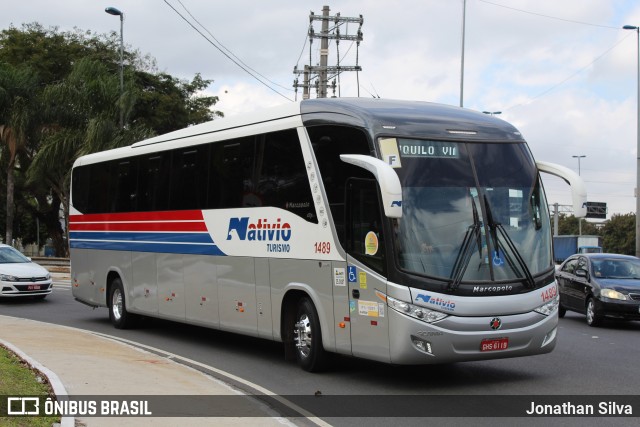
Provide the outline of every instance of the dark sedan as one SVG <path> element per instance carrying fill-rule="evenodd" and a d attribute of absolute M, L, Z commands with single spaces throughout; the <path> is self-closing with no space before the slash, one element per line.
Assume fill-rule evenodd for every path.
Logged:
<path fill-rule="evenodd" d="M 605 317 L 629 320 L 640 320 L 640 259 L 632 256 L 602 253 L 591 254 L 579 254 L 569 257 L 557 270 L 556 275 L 559 288 L 560 300 L 559 316 L 563 317 L 568 310 L 586 314 L 587 323 L 591 326 L 599 326 Z"/>

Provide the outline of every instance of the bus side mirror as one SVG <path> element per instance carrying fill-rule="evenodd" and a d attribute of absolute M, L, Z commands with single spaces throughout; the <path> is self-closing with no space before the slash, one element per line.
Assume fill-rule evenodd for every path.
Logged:
<path fill-rule="evenodd" d="M 385 216 L 392 218 L 402 218 L 402 188 L 397 174 L 393 168 L 381 160 L 370 156 L 362 155 L 341 154 L 340 159 L 344 162 L 349 163 L 367 170 L 374 175 L 380 187 Z"/>
<path fill-rule="evenodd" d="M 581 177 L 570 169 L 566 167 L 557 164 L 541 161 L 537 161 L 536 164 L 540 172 L 548 173 L 560 177 L 571 186 L 574 216 L 578 218 L 582 218 L 586 217 L 587 211 L 587 193 L 585 184 Z"/>

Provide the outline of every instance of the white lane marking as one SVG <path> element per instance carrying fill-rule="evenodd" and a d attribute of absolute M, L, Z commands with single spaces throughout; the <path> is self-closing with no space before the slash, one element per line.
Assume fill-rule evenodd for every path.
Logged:
<path fill-rule="evenodd" d="M 303 415 L 308 420 L 321 427 L 332 427 L 331 425 L 290 401 L 263 387 L 228 372 L 185 357 L 150 346 L 133 341 L 97 332 L 88 331 L 93 334 L 105 338 L 135 346 L 164 355 L 173 360 L 180 361 L 204 368 L 252 388 L 272 397 L 284 405 Z"/>

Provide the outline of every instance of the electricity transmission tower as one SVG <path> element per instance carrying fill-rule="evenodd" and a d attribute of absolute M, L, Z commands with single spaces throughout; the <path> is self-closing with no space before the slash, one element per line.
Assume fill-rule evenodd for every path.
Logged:
<path fill-rule="evenodd" d="M 361 71 L 362 69 L 358 64 L 358 52 L 360 43 L 363 39 L 361 28 L 364 20 L 361 14 L 358 18 L 352 17 L 342 17 L 339 12 L 334 16 L 329 15 L 330 10 L 329 6 L 324 6 L 322 15 L 316 15 L 311 11 L 309 18 L 310 22 L 308 36 L 310 41 L 309 54 L 309 65 L 305 65 L 303 70 L 299 70 L 296 65 L 293 72 L 296 76 L 293 85 L 297 93 L 299 87 L 303 88 L 303 99 L 309 99 L 311 87 L 315 86 L 318 98 L 326 98 L 330 79 L 332 80 L 331 87 L 335 97 L 336 83 L 336 77 L 338 81 L 337 87 L 339 91 L 339 81 L 341 73 L 347 71 Z M 347 66 L 340 64 L 339 42 L 343 40 L 357 43 L 356 64 Z M 320 65 L 311 65 L 312 61 L 311 56 L 314 39 L 320 39 Z M 335 40 L 336 46 L 336 65 L 328 66 L 329 48 L 329 40 Z M 358 24 L 357 32 L 353 35 L 340 32 L 340 27 L 346 23 L 354 23 Z M 313 26 L 314 21 L 321 21 L 321 33 L 316 33 Z M 301 75 L 303 79 L 302 83 L 298 82 Z M 334 24 L 333 28 L 329 28 L 330 23 Z M 358 94 L 359 92 L 359 81 L 358 83 Z"/>

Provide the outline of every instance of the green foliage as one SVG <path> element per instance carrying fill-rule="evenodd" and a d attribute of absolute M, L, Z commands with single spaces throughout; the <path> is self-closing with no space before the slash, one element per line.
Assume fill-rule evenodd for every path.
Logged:
<path fill-rule="evenodd" d="M 127 47 L 124 53 L 124 91 L 120 86 L 120 43 L 118 34 L 99 35 L 77 29 L 66 32 L 32 23 L 19 28 L 11 27 L 0 32 L 0 148 L 0 167 L 7 172 L 7 181 L 0 173 L 0 185 L 7 188 L 2 210 L 6 206 L 38 218 L 56 247 L 56 255 L 63 256 L 66 252 L 66 241 L 57 217 L 61 206 L 68 218 L 70 168 L 80 155 L 131 144 L 139 140 L 220 117 L 222 113 L 211 109 L 219 99 L 215 96 L 203 96 L 202 92 L 213 82 L 196 74 L 191 81 L 180 80 L 168 74 L 155 72 L 155 60 Z M 17 220 L 12 220 L 7 209 L 7 237 L 15 225 L 22 230 L 31 229 Z M 124 116 L 124 127 L 120 126 L 120 111 Z M 10 190 L 15 184 L 16 199 Z M 29 240 L 36 234 L 29 231 Z"/>
<path fill-rule="evenodd" d="M 602 230 L 603 241 L 603 245 L 607 252 L 631 255 L 635 255 L 635 238 L 636 216 L 633 212 L 628 214 L 614 214 Z"/>
<path fill-rule="evenodd" d="M 578 235 L 580 230 L 579 222 L 581 221 L 582 225 L 582 235 L 599 235 L 598 229 L 594 224 L 583 219 L 580 220 L 573 215 L 559 214 L 558 229 L 558 235 Z"/>
<path fill-rule="evenodd" d="M 2 374 L 0 377 L 0 395 L 4 397 L 19 396 L 40 396 L 47 397 L 52 395 L 50 388 L 43 380 L 43 376 L 33 370 L 25 363 L 15 355 L 4 347 L 0 345 L 0 371 Z M 49 426 L 60 421 L 60 417 L 54 416 L 46 417 L 6 417 L 0 418 L 0 425 L 9 427 L 14 426 Z"/>
<path fill-rule="evenodd" d="M 599 229 L 595 224 L 582 219 L 582 235 L 598 235 L 603 237 L 603 249 L 607 252 L 631 255 L 635 255 L 635 228 L 636 216 L 633 212 L 628 214 L 613 214 Z M 560 235 L 579 235 L 578 219 L 572 215 L 568 216 L 560 213 L 559 218 L 558 230 Z"/>

